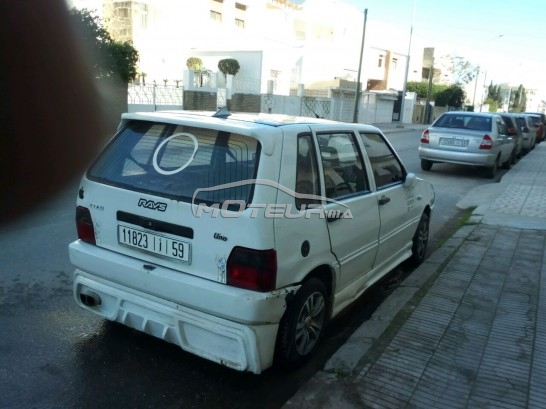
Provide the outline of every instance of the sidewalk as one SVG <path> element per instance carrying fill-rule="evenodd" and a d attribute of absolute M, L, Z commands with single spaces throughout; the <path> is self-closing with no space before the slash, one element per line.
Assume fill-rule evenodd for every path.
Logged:
<path fill-rule="evenodd" d="M 469 221 L 404 281 L 330 359 L 322 370 L 311 379 L 285 404 L 284 408 L 439 408 L 546 408 L 546 280 L 541 279 L 546 272 L 546 144 L 542 143 L 521 160 L 497 183 L 482 186 L 470 192 L 457 206 L 461 208 L 477 206 Z"/>

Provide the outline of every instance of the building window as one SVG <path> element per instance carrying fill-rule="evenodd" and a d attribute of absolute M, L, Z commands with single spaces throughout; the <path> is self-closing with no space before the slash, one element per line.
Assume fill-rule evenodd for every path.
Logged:
<path fill-rule="evenodd" d="M 247 6 L 243 4 L 239 3 L 235 3 L 235 26 L 242 29 L 245 27 L 245 21 Z"/>
<path fill-rule="evenodd" d="M 378 64 L 378 68 L 381 68 L 383 64 L 383 55 L 379 55 Z"/>
<path fill-rule="evenodd" d="M 222 14 L 219 12 L 212 10 L 210 12 L 210 16 L 212 20 L 221 23 L 222 21 Z"/>
<path fill-rule="evenodd" d="M 216 21 L 214 22 L 221 23 L 222 21 L 222 16 L 223 0 L 211 0 L 210 3 L 210 16 L 211 20 Z"/>
<path fill-rule="evenodd" d="M 394 69 L 396 70 L 397 68 L 398 59 L 397 58 L 393 58 L 392 60 L 393 68 Z"/>

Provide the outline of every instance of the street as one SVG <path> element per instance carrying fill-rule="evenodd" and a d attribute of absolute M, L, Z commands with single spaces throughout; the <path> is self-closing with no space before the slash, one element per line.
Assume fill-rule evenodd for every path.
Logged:
<path fill-rule="evenodd" d="M 33 214 L 1 229 L 0 297 L 2 337 L 0 341 L 0 408 L 156 408 L 215 408 L 220 407 L 241 408 L 279 408 L 295 393 L 299 386 L 312 376 L 361 323 L 365 321 L 397 283 L 397 276 L 411 273 L 400 267 L 374 287 L 330 325 L 315 358 L 299 370 L 287 374 L 273 367 L 260 375 L 240 373 L 196 357 L 175 346 L 122 326 L 104 321 L 78 308 L 72 298 L 71 278 L 73 269 L 68 259 L 67 244 L 77 237 L 74 222 L 75 199 L 78 185 L 77 181 L 50 202 L 43 205 Z M 430 172 L 421 171 L 417 154 L 420 132 L 406 131 L 387 135 L 409 170 L 434 183 L 437 200 L 431 222 L 431 243 L 441 244 L 446 225 L 461 212 L 455 206 L 473 187 L 495 182 L 485 178 L 474 168 L 451 165 L 435 165 Z M 507 171 L 501 170 L 498 179 Z"/>

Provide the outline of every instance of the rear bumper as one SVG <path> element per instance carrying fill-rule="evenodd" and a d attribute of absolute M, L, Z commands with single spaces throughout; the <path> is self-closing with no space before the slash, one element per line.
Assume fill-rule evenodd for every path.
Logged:
<path fill-rule="evenodd" d="M 435 162 L 441 162 L 468 165 L 491 167 L 494 165 L 498 153 L 473 153 L 450 151 L 446 151 L 419 147 L 419 158 Z"/>
<path fill-rule="evenodd" d="M 145 269 L 142 261 L 78 241 L 69 244 L 70 258 L 75 267 L 73 291 L 76 302 L 83 308 L 107 319 L 118 322 L 180 346 L 186 351 L 237 370 L 258 373 L 272 365 L 278 324 L 286 308 L 286 296 L 297 290 L 296 286 L 268 293 L 260 293 L 235 288 L 158 266 L 152 270 Z M 84 305 L 81 293 L 97 295 L 100 299 L 100 304 L 95 306 Z"/>
<path fill-rule="evenodd" d="M 76 301 L 81 307 L 105 318 L 125 325 L 179 346 L 184 350 L 204 358 L 240 371 L 248 371 L 258 374 L 272 364 L 275 340 L 279 324 L 251 326 L 230 321 L 164 300 L 99 279 L 77 269 L 74 274 L 74 283 L 73 288 Z M 92 293 L 100 296 L 100 305 L 93 307 L 85 306 L 79 296 L 82 292 L 86 294 Z"/>

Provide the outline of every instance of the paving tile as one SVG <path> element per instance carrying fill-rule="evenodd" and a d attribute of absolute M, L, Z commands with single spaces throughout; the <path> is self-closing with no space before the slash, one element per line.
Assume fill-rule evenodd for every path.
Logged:
<path fill-rule="evenodd" d="M 353 378 L 354 387 L 358 394 L 362 408 L 424 409 L 495 408 L 503 409 L 532 408 L 546 409 L 546 230 L 525 230 L 509 227 L 480 224 L 466 230 L 467 236 L 461 238 L 459 248 L 406 320 L 395 333 L 387 346 Z M 501 211 L 521 211 L 532 212 L 534 204 L 521 197 L 498 198 L 493 204 Z M 523 186 L 510 189 L 511 196 L 523 191 L 529 197 L 533 191 Z M 537 194 L 543 199 L 542 210 L 546 213 L 546 181 L 543 188 Z M 421 276 L 414 284 L 425 282 Z M 429 266 L 427 274 L 434 274 Z"/>

